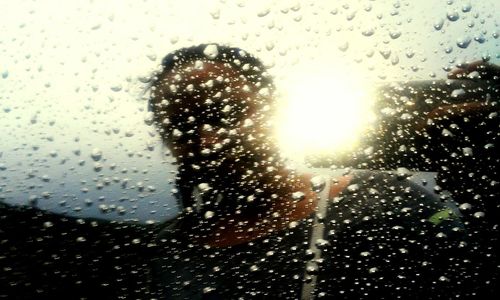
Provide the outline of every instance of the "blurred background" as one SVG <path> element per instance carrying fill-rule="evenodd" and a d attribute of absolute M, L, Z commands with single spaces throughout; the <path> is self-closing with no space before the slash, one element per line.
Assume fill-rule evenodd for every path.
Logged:
<path fill-rule="evenodd" d="M 162 57 L 176 49 L 202 43 L 218 43 L 242 48 L 263 60 L 276 82 L 281 109 L 276 121 L 276 131 L 284 154 L 297 164 L 303 164 L 303 158 L 316 152 L 331 153 L 362 138 L 362 128 L 378 117 L 370 109 L 375 99 L 372 88 L 385 82 L 444 79 L 448 70 L 460 63 L 485 58 L 496 64 L 500 61 L 500 2 L 496 0 L 470 1 L 446 0 L 397 1 L 195 1 L 3 1 L 0 13 L 0 141 L 0 201 L 22 205 L 29 205 L 70 215 L 149 222 L 168 219 L 179 211 L 173 196 L 175 169 L 168 151 L 160 142 L 147 112 L 147 84 L 154 71 L 158 70 Z"/>

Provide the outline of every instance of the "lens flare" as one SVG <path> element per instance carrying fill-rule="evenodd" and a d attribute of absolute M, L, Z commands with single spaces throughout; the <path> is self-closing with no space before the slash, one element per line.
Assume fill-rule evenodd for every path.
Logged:
<path fill-rule="evenodd" d="M 279 107 L 275 122 L 277 138 L 283 155 L 294 160 L 302 160 L 305 156 L 316 155 L 333 155 L 337 152 L 352 149 L 362 138 L 363 132 L 367 130 L 375 118 L 371 110 L 371 102 L 373 98 L 367 84 L 345 72 L 319 72 L 315 70 L 303 70 L 295 76 L 291 76 L 283 81 Z"/>

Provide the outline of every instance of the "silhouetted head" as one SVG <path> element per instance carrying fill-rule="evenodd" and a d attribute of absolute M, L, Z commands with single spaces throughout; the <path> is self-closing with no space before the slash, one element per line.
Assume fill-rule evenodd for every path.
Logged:
<path fill-rule="evenodd" d="M 273 84 L 262 63 L 257 59 L 241 49 L 211 44 L 179 49 L 163 58 L 162 68 L 153 82 L 149 108 L 153 112 L 156 125 L 164 142 L 169 148 L 179 164 L 179 181 L 182 200 L 185 206 L 193 204 L 192 189 L 197 186 L 203 194 L 210 192 L 239 199 L 247 197 L 255 191 L 261 183 L 248 179 L 256 177 L 278 159 L 277 149 L 274 145 L 270 128 L 270 118 L 273 108 Z"/>
<path fill-rule="evenodd" d="M 161 72 L 157 76 L 152 85 L 152 96 L 150 102 L 150 108 L 154 114 L 154 118 L 164 142 L 168 145 L 174 155 L 181 161 L 186 157 L 206 157 L 219 152 L 220 143 L 223 146 L 228 143 L 225 139 L 232 136 L 238 139 L 242 133 L 246 135 L 253 133 L 265 131 L 267 113 L 271 108 L 271 96 L 273 89 L 272 83 L 260 61 L 240 49 L 214 45 L 200 45 L 193 47 L 180 49 L 168 55 L 163 59 Z"/>

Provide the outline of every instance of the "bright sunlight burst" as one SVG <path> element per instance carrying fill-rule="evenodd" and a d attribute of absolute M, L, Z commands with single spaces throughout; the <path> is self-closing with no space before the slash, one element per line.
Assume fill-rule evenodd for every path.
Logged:
<path fill-rule="evenodd" d="M 281 100 L 276 121 L 277 137 L 284 155 L 293 159 L 300 160 L 309 155 L 331 154 L 340 151 L 348 150 L 355 146 L 362 138 L 363 133 L 374 119 L 371 109 L 372 99 L 368 84 L 364 83 L 347 72 L 318 71 L 317 69 L 307 69 L 293 74 L 283 82 Z"/>

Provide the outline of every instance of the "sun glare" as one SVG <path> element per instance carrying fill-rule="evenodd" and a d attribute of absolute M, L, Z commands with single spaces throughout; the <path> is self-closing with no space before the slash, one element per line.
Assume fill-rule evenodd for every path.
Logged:
<path fill-rule="evenodd" d="M 281 150 L 284 155 L 292 159 L 301 160 L 306 156 L 315 155 L 328 155 L 347 150 L 355 146 L 362 138 L 362 134 L 373 120 L 373 115 L 371 111 L 371 99 L 367 84 L 363 84 L 361 80 L 347 76 L 346 73 L 339 73 L 308 71 L 300 71 L 298 76 L 290 76 L 283 81 L 281 102 L 278 110 L 276 131 Z"/>

